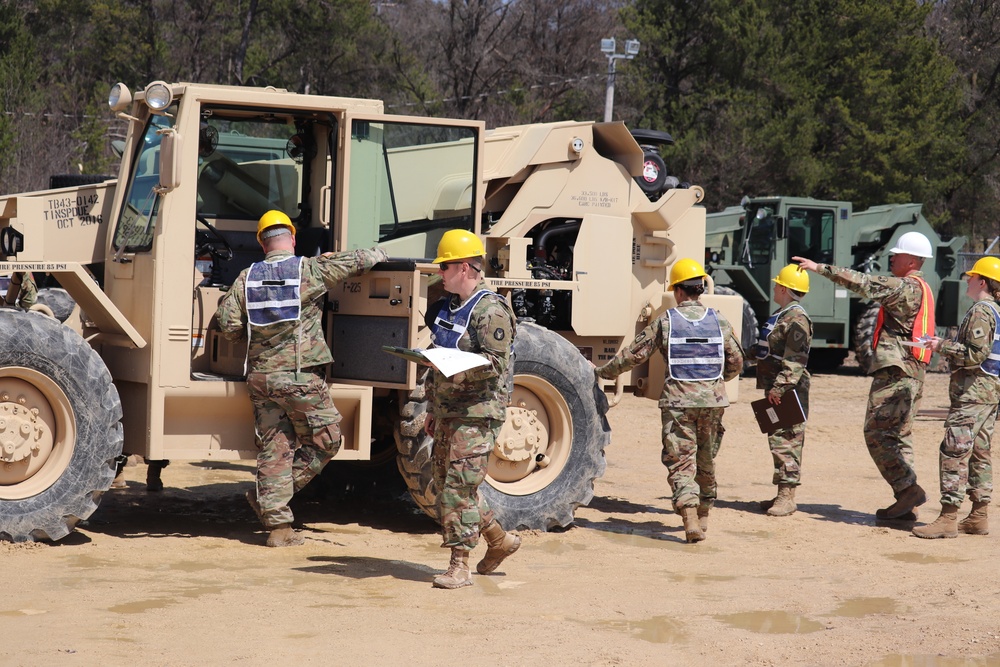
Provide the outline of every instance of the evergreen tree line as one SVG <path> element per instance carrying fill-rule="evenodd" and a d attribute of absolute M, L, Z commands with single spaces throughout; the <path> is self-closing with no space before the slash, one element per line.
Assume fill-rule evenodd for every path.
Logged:
<path fill-rule="evenodd" d="M 55 173 L 116 173 L 109 140 L 122 137 L 126 127 L 106 109 L 107 91 L 118 80 L 137 90 L 154 79 L 276 87 L 299 93 L 382 98 L 389 113 L 482 119 L 489 126 L 603 117 L 608 64 L 599 47 L 601 38 L 639 39 L 642 46 L 636 59 L 617 62 L 614 117 L 631 127 L 664 130 L 676 140 L 662 152 L 672 175 L 705 188 L 710 210 L 738 203 L 743 195 L 783 194 L 852 201 L 857 211 L 876 204 L 918 201 L 942 232 L 971 234 L 977 245 L 1000 231 L 1000 3 L 983 0 L 530 0 L 0 0 L 0 194 L 41 189 Z"/>

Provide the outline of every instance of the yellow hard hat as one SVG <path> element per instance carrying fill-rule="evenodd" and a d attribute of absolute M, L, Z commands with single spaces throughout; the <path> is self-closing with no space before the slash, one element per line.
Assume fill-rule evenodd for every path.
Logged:
<path fill-rule="evenodd" d="M 998 281 L 1000 281 L 1000 258 L 992 256 L 985 256 L 977 260 L 972 269 L 966 272 L 967 275 L 976 275 Z"/>
<path fill-rule="evenodd" d="M 805 293 L 809 292 L 809 280 L 808 273 L 799 266 L 795 264 L 789 264 L 781 269 L 773 282 L 798 292 Z"/>
<path fill-rule="evenodd" d="M 444 233 L 437 247 L 437 257 L 433 263 L 440 263 L 477 257 L 484 257 L 486 253 L 483 243 L 477 236 L 466 230 L 454 229 Z"/>
<path fill-rule="evenodd" d="M 267 229 L 276 226 L 283 226 L 289 229 L 294 238 L 296 231 L 294 226 L 290 219 L 284 212 L 277 210 L 270 210 L 261 216 L 258 223 L 257 230 L 257 236 L 258 242 L 261 242 L 261 233 Z"/>
<path fill-rule="evenodd" d="M 694 259 L 687 258 L 683 258 L 674 263 L 670 271 L 670 276 L 668 290 L 672 291 L 676 284 L 682 282 L 696 278 L 703 277 L 707 275 L 702 265 Z"/>

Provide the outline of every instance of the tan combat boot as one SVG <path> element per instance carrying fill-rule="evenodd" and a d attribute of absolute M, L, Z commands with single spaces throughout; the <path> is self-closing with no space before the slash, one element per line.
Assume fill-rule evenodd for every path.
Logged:
<path fill-rule="evenodd" d="M 509 556 L 516 552 L 521 545 L 521 538 L 517 535 L 504 531 L 497 521 L 493 520 L 481 532 L 488 545 L 487 551 L 483 558 L 477 565 L 477 572 L 482 575 L 490 574 Z"/>
<path fill-rule="evenodd" d="M 989 531 L 988 524 L 988 502 L 973 502 L 972 509 L 967 517 L 958 523 L 958 529 L 963 533 L 975 535 L 988 535 Z"/>
<path fill-rule="evenodd" d="M 795 501 L 795 486 L 788 484 L 779 484 L 778 489 L 778 493 L 771 506 L 767 511 L 768 516 L 788 516 L 795 512 L 797 508 Z"/>
<path fill-rule="evenodd" d="M 699 521 L 699 527 L 703 533 L 707 533 L 708 529 L 708 519 L 709 513 L 712 507 L 711 503 L 700 503 L 697 509 L 697 514 Z"/>
<path fill-rule="evenodd" d="M 434 578 L 433 583 L 433 587 L 448 589 L 455 589 L 472 585 L 471 574 L 468 563 L 469 553 L 467 550 L 459 548 L 452 548 L 449 568 L 442 574 Z"/>
<path fill-rule="evenodd" d="M 908 520 L 908 514 L 912 513 L 915 508 L 926 502 L 926 492 L 917 484 L 913 484 L 900 492 L 896 497 L 896 501 L 887 508 L 877 510 L 876 514 L 876 518 L 880 520 Z"/>
<path fill-rule="evenodd" d="M 696 543 L 705 540 L 706 536 L 700 525 L 699 519 L 697 515 L 697 507 L 683 507 L 679 510 L 683 520 L 686 540 L 689 543 Z"/>
<path fill-rule="evenodd" d="M 304 544 L 304 538 L 294 530 L 291 524 L 281 524 L 271 529 L 266 544 L 269 547 L 281 547 L 296 546 Z"/>
<path fill-rule="evenodd" d="M 912 532 L 915 536 L 928 539 L 943 538 L 954 538 L 958 536 L 958 522 L 957 518 L 958 510 L 958 506 L 945 504 L 942 507 L 940 515 L 933 523 L 923 526 L 913 528 Z"/>

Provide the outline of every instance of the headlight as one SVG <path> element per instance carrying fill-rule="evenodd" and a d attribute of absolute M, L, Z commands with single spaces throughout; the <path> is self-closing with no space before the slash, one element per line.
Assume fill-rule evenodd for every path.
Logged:
<path fill-rule="evenodd" d="M 112 111 L 117 112 L 123 111 L 131 104 L 132 96 L 129 90 L 125 84 L 119 82 L 114 85 L 109 93 L 108 104 Z"/>
<path fill-rule="evenodd" d="M 146 86 L 145 91 L 145 103 L 154 113 L 161 112 L 167 108 L 172 101 L 172 94 L 170 88 L 165 82 L 159 81 L 155 81 Z"/>

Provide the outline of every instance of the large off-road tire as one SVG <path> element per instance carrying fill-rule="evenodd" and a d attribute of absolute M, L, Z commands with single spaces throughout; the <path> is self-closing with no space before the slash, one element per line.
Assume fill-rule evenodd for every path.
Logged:
<path fill-rule="evenodd" d="M 37 303 L 48 307 L 54 318 L 61 322 L 65 322 L 72 313 L 75 307 L 76 303 L 66 290 L 61 288 L 43 288 L 38 290 Z"/>
<path fill-rule="evenodd" d="M 863 373 L 870 374 L 874 358 L 872 343 L 880 305 L 876 303 L 870 303 L 861 313 L 853 325 L 855 358 Z"/>
<path fill-rule="evenodd" d="M 102 359 L 76 332 L 41 314 L 0 309 L 0 464 L 0 538 L 16 541 L 57 540 L 67 535 L 80 520 L 92 515 L 103 492 L 109 488 L 115 476 L 115 458 L 121 454 L 123 442 L 122 409 L 118 392 Z"/>
<path fill-rule="evenodd" d="M 514 389 L 506 421 L 491 459 L 488 478 L 481 489 L 505 529 L 547 529 L 571 525 L 576 507 L 588 504 L 593 496 L 593 483 L 605 470 L 604 450 L 610 442 L 610 427 L 606 419 L 607 399 L 596 383 L 592 368 L 575 347 L 559 335 L 534 324 L 521 322 L 518 326 L 515 342 Z M 397 430 L 397 445 L 400 451 L 399 466 L 416 503 L 435 519 L 437 490 L 433 487 L 431 468 L 431 439 L 423 434 L 422 427 L 427 414 L 421 387 L 402 405 L 400 426 Z"/>

